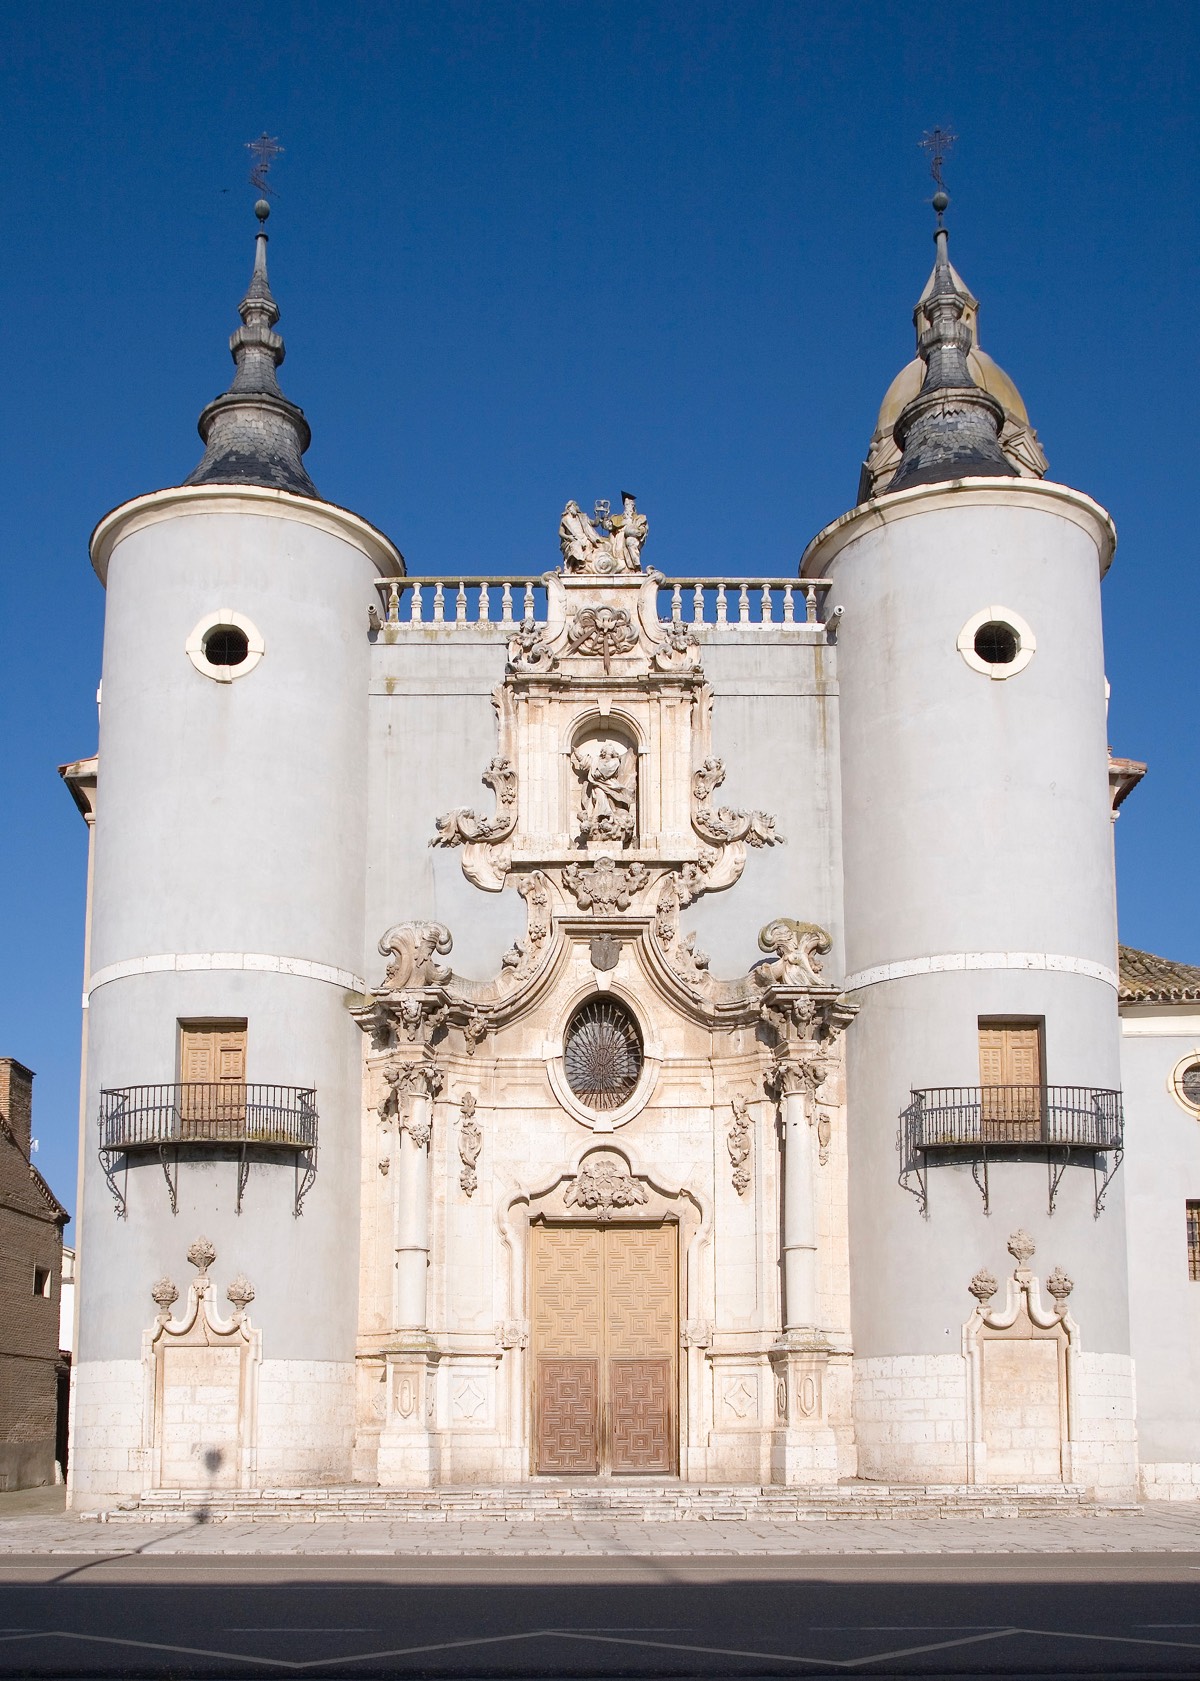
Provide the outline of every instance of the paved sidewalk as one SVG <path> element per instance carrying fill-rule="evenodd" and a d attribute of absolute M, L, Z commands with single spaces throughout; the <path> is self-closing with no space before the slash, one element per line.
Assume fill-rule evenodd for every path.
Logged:
<path fill-rule="evenodd" d="M 0 1555 L 35 1554 L 116 1555 L 392 1555 L 400 1557 L 765 1556 L 962 1553 L 1090 1554 L 1200 1553 L 1200 1503 L 1153 1503 L 1127 1513 L 1107 1515 L 1067 1512 L 1024 1518 L 951 1518 L 793 1521 L 617 1522 L 596 1520 L 419 1522 L 415 1520 L 204 1522 L 193 1518 L 180 1525 L 107 1522 L 45 1512 L 13 1513 L 0 1496 Z"/>

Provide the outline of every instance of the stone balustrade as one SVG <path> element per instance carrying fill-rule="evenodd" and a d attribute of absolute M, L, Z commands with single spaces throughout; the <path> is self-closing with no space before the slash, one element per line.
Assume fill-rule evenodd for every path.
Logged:
<path fill-rule="evenodd" d="M 543 577 L 465 575 L 455 576 L 412 576 L 377 580 L 382 612 L 380 624 L 402 629 L 450 625 L 514 625 L 529 617 L 543 623 L 547 617 L 546 589 Z M 661 621 L 718 625 L 817 625 L 824 622 L 823 608 L 830 581 L 823 579 L 709 577 L 662 579 L 658 586 L 658 608 Z"/>

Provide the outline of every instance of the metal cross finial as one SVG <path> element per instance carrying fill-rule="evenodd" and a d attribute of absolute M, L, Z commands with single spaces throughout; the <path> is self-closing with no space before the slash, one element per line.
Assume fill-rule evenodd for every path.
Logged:
<path fill-rule="evenodd" d="M 918 144 L 929 155 L 930 171 L 938 190 L 945 192 L 945 185 L 942 173 L 943 163 L 959 137 L 952 132 L 937 125 L 932 130 L 925 133 Z"/>
<path fill-rule="evenodd" d="M 274 191 L 267 179 L 271 165 L 275 158 L 286 150 L 279 145 L 277 138 L 270 137 L 265 130 L 256 140 L 245 143 L 247 151 L 251 154 L 252 166 L 249 178 L 250 182 L 260 193 L 269 195 Z"/>

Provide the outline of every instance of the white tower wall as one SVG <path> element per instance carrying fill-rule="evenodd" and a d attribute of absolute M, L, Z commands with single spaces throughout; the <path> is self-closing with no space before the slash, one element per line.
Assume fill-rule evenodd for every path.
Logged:
<path fill-rule="evenodd" d="M 1063 1173 L 1053 1216 L 1048 1213 L 1048 1170 L 1043 1160 L 989 1162 L 990 1217 L 968 1163 L 929 1166 L 927 1218 L 901 1184 L 900 1118 L 914 1088 L 979 1085 L 978 1018 L 1044 1018 L 1044 1082 L 1093 1088 L 1119 1087 L 1115 925 L 1099 586 L 1115 542 L 1109 518 L 1087 498 L 1057 485 L 989 479 L 926 486 L 864 505 L 821 533 L 805 555 L 803 572 L 833 578 L 832 602 L 845 608 L 838 633 L 847 987 L 861 1011 L 848 1036 L 851 1254 L 860 1472 L 870 1477 L 959 1481 L 970 1469 L 972 1422 L 964 1326 L 976 1304 L 966 1288 L 976 1267 L 1011 1275 L 1007 1237 L 1023 1226 L 1038 1244 L 1031 1266 L 1041 1277 L 1060 1265 L 1076 1283 L 1069 1304 L 1080 1333 L 1070 1377 L 1073 1441 L 1063 1470 L 1074 1481 L 1130 1486 L 1136 1481 L 1121 1174 L 1096 1218 L 1092 1171 L 1074 1164 Z M 971 667 L 956 644 L 972 616 L 991 607 L 1019 616 L 1037 639 L 1032 660 L 1002 681 Z"/>
<path fill-rule="evenodd" d="M 202 1233 L 214 1245 L 213 1300 L 226 1314 L 225 1287 L 241 1271 L 255 1287 L 249 1320 L 262 1335 L 253 1400 L 257 1481 L 309 1481 L 350 1477 L 357 1273 L 361 1036 L 344 1003 L 361 982 L 366 841 L 367 612 L 377 574 L 401 570 L 396 550 L 356 515 L 282 491 L 215 485 L 156 493 L 117 510 L 97 528 L 92 555 L 107 588 L 90 992 L 80 1325 L 72 1467 L 76 1498 L 148 1485 L 149 1377 L 142 1344 L 157 1312 L 150 1287 L 165 1274 L 187 1300 L 189 1245 Z M 236 1214 L 237 1151 L 181 1152 L 175 1216 L 156 1152 L 133 1160 L 127 1176 L 128 1218 L 119 1219 L 97 1156 L 100 1089 L 178 1081 L 179 1021 L 244 1017 L 248 1023 L 246 1081 L 317 1088 L 319 1169 L 297 1220 L 292 1159 L 251 1160 L 241 1214 Z M 217 612 L 238 614 L 261 636 L 264 652 L 253 668 L 224 682 L 198 671 L 185 647 L 197 624 Z"/>

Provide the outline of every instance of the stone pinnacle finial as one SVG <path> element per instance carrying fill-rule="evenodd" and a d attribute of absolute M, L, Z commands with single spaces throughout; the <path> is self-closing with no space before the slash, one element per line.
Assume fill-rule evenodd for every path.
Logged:
<path fill-rule="evenodd" d="M 924 306 L 928 325 L 918 341 L 918 351 L 927 368 L 920 393 L 905 406 L 896 422 L 893 436 L 902 453 L 900 463 L 886 490 L 890 493 L 920 485 L 977 476 L 1017 477 L 998 441 L 1004 422 L 1004 407 L 975 383 L 967 359 L 973 343 L 970 330 L 963 318 L 967 301 L 957 286 L 948 253 L 948 233 L 943 220 L 950 198 L 940 183 L 931 203 L 937 215 L 934 284 Z"/>
<path fill-rule="evenodd" d="M 207 448 L 201 462 L 184 482 L 189 485 L 216 483 L 258 485 L 315 498 L 319 495 L 301 460 L 312 436 L 302 410 L 282 396 L 275 372 L 284 359 L 284 340 L 273 330 L 280 313 L 268 281 L 266 224 L 271 206 L 261 197 L 254 206 L 258 222 L 252 278 L 238 309 L 242 324 L 229 340 L 236 371 L 229 390 L 205 407 L 197 426 Z"/>

